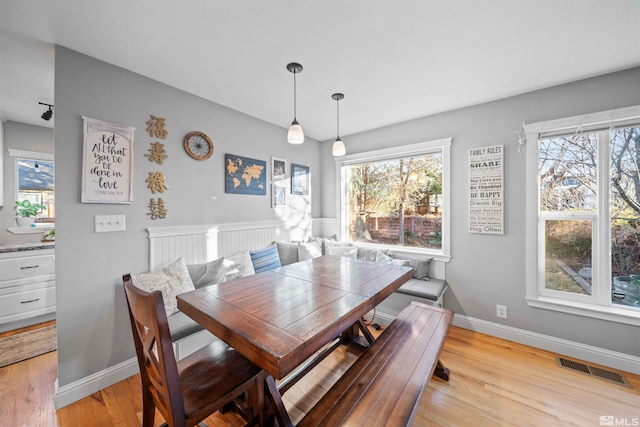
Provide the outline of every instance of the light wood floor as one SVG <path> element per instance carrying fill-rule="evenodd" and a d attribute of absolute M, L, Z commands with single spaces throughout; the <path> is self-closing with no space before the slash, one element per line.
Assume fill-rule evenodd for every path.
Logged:
<path fill-rule="evenodd" d="M 451 381 L 445 382 L 436 378 L 432 379 L 425 393 L 415 426 L 600 426 L 600 416 L 613 416 L 625 423 L 616 425 L 637 425 L 640 420 L 640 375 L 625 374 L 633 389 L 558 367 L 554 354 L 458 328 L 452 327 L 440 359 L 451 371 Z M 23 426 L 64 427 L 87 426 L 140 426 L 141 406 L 139 375 L 134 376 L 57 411 L 53 407 L 54 383 L 56 376 L 56 353 L 52 352 L 20 363 L 0 368 L 0 425 L 4 427 Z M 294 423 L 357 356 L 357 351 L 347 347 L 339 349 L 283 396 Z M 242 425 L 241 419 L 232 414 L 217 414 L 205 420 L 210 427 L 225 425 Z M 158 415 L 157 424 L 162 422 Z"/>

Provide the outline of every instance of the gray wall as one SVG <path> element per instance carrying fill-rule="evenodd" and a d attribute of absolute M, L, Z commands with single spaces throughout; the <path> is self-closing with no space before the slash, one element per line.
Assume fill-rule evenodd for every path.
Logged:
<path fill-rule="evenodd" d="M 310 166 L 312 195 L 320 185 L 320 144 L 308 137 L 302 146 L 291 146 L 286 141 L 286 130 L 62 47 L 57 47 L 55 67 L 56 119 L 56 256 L 58 351 L 58 386 L 64 386 L 135 356 L 121 278 L 124 273 L 140 273 L 148 270 L 148 242 L 146 228 L 151 227 L 270 220 L 279 219 L 268 196 L 229 195 L 224 193 L 224 153 L 230 153 L 269 161 L 271 156 Z M 94 118 L 135 127 L 133 191 L 134 203 L 127 205 L 81 203 L 82 115 Z M 169 188 L 162 196 L 169 211 L 168 219 L 155 221 L 149 219 L 147 206 L 152 195 L 145 184 L 148 171 L 163 171 Z M 205 132 L 213 139 L 215 150 L 213 157 L 205 161 L 196 161 L 187 156 L 182 147 L 182 138 L 193 129 Z M 307 223 L 311 215 L 320 216 L 320 204 L 302 196 L 289 197 L 297 208 L 284 210 L 288 224 Z M 126 214 L 126 232 L 94 233 L 94 216 L 101 214 Z M 169 134 L 166 140 L 152 139 L 145 130 L 150 115 L 166 117 Z M 164 143 L 168 156 L 163 165 L 149 162 L 145 156 L 152 142 Z M 210 84 L 216 84 L 215 74 Z"/>
<path fill-rule="evenodd" d="M 15 157 L 10 157 L 7 152 L 8 148 L 19 150 L 54 154 L 54 129 L 15 122 L 8 121 L 3 123 L 4 127 L 4 206 L 0 207 L 0 245 L 39 242 L 43 233 L 15 235 L 7 231 L 7 227 L 16 227 L 14 209 L 16 198 L 16 164 Z"/>
<path fill-rule="evenodd" d="M 446 267 L 446 277 L 450 286 L 445 296 L 445 306 L 463 315 L 623 353 L 640 356 L 637 327 L 528 307 L 525 300 L 525 155 L 517 152 L 517 134 L 523 121 L 529 123 L 636 105 L 640 102 L 640 67 L 629 70 L 580 81 L 480 105 L 423 118 L 343 138 L 349 154 L 452 136 L 451 165 L 452 204 L 451 209 L 451 260 Z M 468 149 L 499 144 L 505 145 L 505 235 L 481 235 L 468 233 Z M 335 177 L 335 163 L 330 154 L 330 142 L 323 145 L 322 216 L 336 218 Z M 506 305 L 508 309 L 508 320 L 495 318 L 496 304 Z"/>
<path fill-rule="evenodd" d="M 330 153 L 331 141 L 320 144 L 310 139 L 300 147 L 286 144 L 286 129 L 277 127 L 62 47 L 57 47 L 55 71 L 56 111 L 55 151 L 56 169 L 56 245 L 58 342 L 58 380 L 61 387 L 135 356 L 120 277 L 127 272 L 138 273 L 148 270 L 147 227 L 267 220 L 278 219 L 268 197 L 232 195 L 224 194 L 224 153 L 231 153 L 266 160 L 273 156 L 311 166 L 313 199 L 294 200 L 312 208 L 287 210 L 289 224 L 305 223 L 311 217 L 335 217 L 335 162 Z M 523 120 L 527 123 L 634 105 L 640 101 L 640 68 L 638 68 L 425 118 L 343 138 L 349 153 L 359 152 L 452 136 L 452 261 L 446 266 L 450 289 L 445 297 L 445 306 L 465 315 L 638 356 L 640 351 L 632 336 L 638 335 L 635 327 L 529 308 L 524 301 L 524 172 L 525 158 L 517 153 L 517 132 Z M 82 115 L 135 127 L 134 203 L 130 205 L 80 204 L 82 140 Z M 467 233 L 467 149 L 494 144 L 505 144 L 505 234 L 501 236 L 476 235 Z M 152 221 L 146 214 L 150 193 L 144 182 L 148 171 L 163 170 L 170 190 L 163 194 L 170 215 L 164 221 Z M 154 140 L 144 131 L 150 114 L 166 117 L 169 137 L 163 141 L 169 157 L 161 167 L 143 157 Z M 182 148 L 182 137 L 191 130 L 201 130 L 214 139 L 215 152 L 212 158 L 200 163 L 188 157 Z M 100 214 L 126 214 L 127 231 L 118 233 L 94 233 L 94 216 Z M 495 318 L 495 304 L 508 305 L 509 320 Z"/>

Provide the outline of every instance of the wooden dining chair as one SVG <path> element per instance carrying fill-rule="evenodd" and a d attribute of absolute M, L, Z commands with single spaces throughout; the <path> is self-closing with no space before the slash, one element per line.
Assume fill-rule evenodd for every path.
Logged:
<path fill-rule="evenodd" d="M 249 424 L 263 424 L 263 417 L 260 408 L 264 408 L 264 383 L 267 374 L 222 341 L 218 340 L 177 362 L 173 350 L 166 313 L 161 292 L 155 291 L 150 293 L 136 287 L 132 282 L 130 274 L 125 274 L 123 280 L 142 382 L 143 406 L 143 427 L 152 427 L 154 423 L 155 409 L 159 410 L 170 427 L 194 426 L 216 411 L 233 403 L 238 396 L 244 395 L 246 403 L 241 413 Z"/>

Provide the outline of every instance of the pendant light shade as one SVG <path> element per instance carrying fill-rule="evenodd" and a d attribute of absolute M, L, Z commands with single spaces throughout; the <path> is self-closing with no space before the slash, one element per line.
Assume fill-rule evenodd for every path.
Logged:
<path fill-rule="evenodd" d="M 287 139 L 290 144 L 302 144 L 304 141 L 304 133 L 302 128 L 295 118 L 288 130 Z"/>
<path fill-rule="evenodd" d="M 346 155 L 346 149 L 344 144 L 342 140 L 338 138 L 334 143 L 332 147 L 332 155 L 337 157 Z"/>
<path fill-rule="evenodd" d="M 287 139 L 290 144 L 302 144 L 304 141 L 304 132 L 302 128 L 299 124 L 296 117 L 296 74 L 301 72 L 303 68 L 301 64 L 295 63 L 289 63 L 287 66 L 288 71 L 292 72 L 294 75 L 294 118 L 288 130 Z"/>
<path fill-rule="evenodd" d="M 344 144 L 339 135 L 339 101 L 344 98 L 344 94 L 340 93 L 335 93 L 332 95 L 332 99 L 336 100 L 337 106 L 337 137 L 332 147 L 332 155 L 336 157 L 340 156 L 344 156 L 346 153 L 346 149 Z"/>

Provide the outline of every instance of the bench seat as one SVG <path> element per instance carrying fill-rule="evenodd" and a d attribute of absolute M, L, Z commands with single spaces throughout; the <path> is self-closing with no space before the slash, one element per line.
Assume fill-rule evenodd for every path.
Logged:
<path fill-rule="evenodd" d="M 204 330 L 204 328 L 182 312 L 179 311 L 167 317 L 172 342 L 178 341 L 197 332 Z"/>
<path fill-rule="evenodd" d="M 398 289 L 395 291 L 397 292 L 426 299 L 434 302 L 435 303 L 439 301 L 447 288 L 447 283 L 445 280 L 433 278 L 429 280 L 411 279 L 404 284 Z M 442 305 L 436 304 L 434 304 L 440 306 Z"/>
<path fill-rule="evenodd" d="M 356 361 L 336 383 L 305 416 L 297 426 L 333 426 L 346 425 L 387 426 L 404 426 L 412 424 L 426 387 L 433 374 L 448 380 L 449 374 L 439 361 L 439 356 L 454 314 L 449 310 L 412 301 Z"/>

